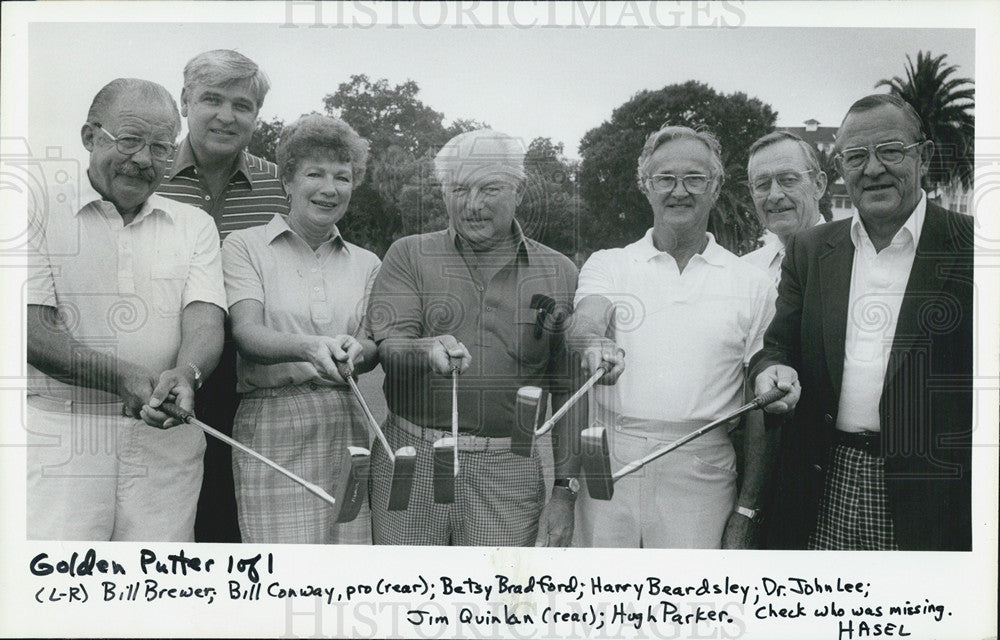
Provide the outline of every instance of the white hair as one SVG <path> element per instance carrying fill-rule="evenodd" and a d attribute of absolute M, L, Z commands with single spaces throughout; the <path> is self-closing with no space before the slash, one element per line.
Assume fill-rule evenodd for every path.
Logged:
<path fill-rule="evenodd" d="M 442 183 L 448 183 L 455 174 L 461 172 L 471 173 L 489 168 L 496 168 L 509 174 L 519 181 L 525 178 L 524 166 L 525 148 L 520 139 L 489 129 L 480 129 L 463 133 L 454 137 L 443 146 L 434 159 L 436 177 Z"/>

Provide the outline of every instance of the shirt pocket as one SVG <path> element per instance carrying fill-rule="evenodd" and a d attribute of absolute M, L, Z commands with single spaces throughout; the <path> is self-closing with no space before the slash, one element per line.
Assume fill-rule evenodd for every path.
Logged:
<path fill-rule="evenodd" d="M 535 368 L 543 368 L 549 358 L 551 340 L 553 335 L 551 329 L 538 318 L 538 310 L 525 307 L 517 309 L 511 326 L 512 330 L 511 338 L 507 345 L 507 353 L 522 364 Z"/>
<path fill-rule="evenodd" d="M 182 312 L 182 306 L 183 292 L 188 273 L 189 266 L 179 252 L 158 252 L 151 268 L 151 305 L 160 316 L 177 316 Z"/>

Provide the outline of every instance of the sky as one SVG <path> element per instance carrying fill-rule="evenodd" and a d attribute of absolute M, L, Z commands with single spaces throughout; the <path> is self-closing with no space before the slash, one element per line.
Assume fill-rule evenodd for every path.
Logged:
<path fill-rule="evenodd" d="M 974 31 L 967 29 L 917 29 L 762 27 L 695 29 L 619 28 L 597 29 L 536 28 L 460 29 L 408 26 L 334 29 L 306 27 L 308 15 L 297 28 L 271 24 L 115 23 L 36 23 L 30 26 L 28 72 L 31 137 L 44 146 L 76 138 L 90 99 L 100 86 L 115 77 L 134 76 L 158 81 L 179 97 L 184 63 L 199 52 L 215 48 L 234 48 L 258 62 L 268 74 L 273 85 L 259 116 L 267 121 L 276 116 L 288 121 L 306 112 L 322 109 L 322 98 L 355 73 L 388 80 L 391 86 L 412 79 L 419 84 L 421 101 L 444 114 L 446 123 L 458 118 L 473 118 L 528 141 L 539 135 L 564 143 L 567 157 L 576 157 L 581 136 L 611 117 L 612 110 L 640 91 L 692 80 L 702 81 L 722 93 L 743 92 L 773 106 L 781 126 L 797 126 L 810 117 L 835 127 L 852 101 L 872 91 L 877 80 L 903 74 L 906 56 L 922 50 L 945 54 L 963 77 L 975 77 Z M 78 46 L 82 42 L 104 43 L 100 46 Z"/>

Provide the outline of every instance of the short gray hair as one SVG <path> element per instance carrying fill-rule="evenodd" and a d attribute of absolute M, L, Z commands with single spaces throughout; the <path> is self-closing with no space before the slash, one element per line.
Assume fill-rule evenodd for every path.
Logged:
<path fill-rule="evenodd" d="M 225 49 L 218 49 L 199 54 L 190 60 L 184 67 L 184 90 L 191 93 L 197 85 L 216 86 L 223 86 L 246 82 L 254 99 L 258 110 L 262 107 L 264 99 L 270 87 L 269 79 L 256 63 L 236 51 Z"/>
<path fill-rule="evenodd" d="M 87 115 L 87 121 L 96 124 L 106 124 L 110 111 L 121 97 L 128 95 L 134 95 L 144 102 L 159 102 L 169 107 L 173 114 L 174 124 L 174 138 L 179 133 L 181 124 L 179 111 L 175 100 L 168 90 L 158 83 L 142 79 L 132 78 L 118 78 L 110 82 L 100 89 L 93 99 Z"/>
<path fill-rule="evenodd" d="M 525 149 L 520 139 L 489 129 L 479 129 L 457 135 L 447 142 L 434 158 L 435 175 L 441 183 L 447 183 L 456 172 L 463 168 L 489 167 L 498 166 L 518 181 L 522 181 L 525 177 L 524 165 Z"/>
<path fill-rule="evenodd" d="M 748 170 L 750 160 L 757 153 L 763 149 L 771 146 L 783 141 L 792 141 L 799 145 L 805 154 L 807 167 L 814 172 L 818 173 L 822 170 L 817 150 L 814 146 L 806 142 L 799 136 L 791 132 L 785 131 L 774 131 L 763 136 L 755 141 L 750 147 L 748 153 Z"/>
<path fill-rule="evenodd" d="M 307 158 L 319 156 L 351 164 L 353 185 L 355 188 L 363 182 L 365 176 L 369 145 L 368 141 L 363 138 L 348 124 L 341 119 L 314 113 L 305 115 L 282 129 L 277 148 L 277 162 L 280 178 L 287 181 L 293 178 L 300 162 Z"/>
<path fill-rule="evenodd" d="M 841 123 L 840 129 L 844 128 L 843 124 L 851 114 L 875 109 L 885 105 L 893 106 L 901 111 L 914 129 L 915 137 L 915 142 L 921 142 L 927 139 L 921 117 L 910 103 L 895 94 L 871 94 L 856 101 L 850 106 Z M 838 128 L 837 141 L 837 148 L 839 149 L 840 130 Z"/>
<path fill-rule="evenodd" d="M 652 133 L 648 136 L 638 159 L 637 178 L 640 190 L 644 189 L 644 180 L 649 177 L 645 171 L 645 167 L 653 153 L 661 146 L 670 141 L 681 139 L 689 139 L 698 141 L 705 145 L 711 153 L 711 160 L 713 176 L 720 179 L 720 187 L 724 176 L 724 169 L 721 157 L 722 149 L 718 139 L 708 130 L 698 131 L 687 126 L 671 125 L 665 125 L 657 131 Z"/>

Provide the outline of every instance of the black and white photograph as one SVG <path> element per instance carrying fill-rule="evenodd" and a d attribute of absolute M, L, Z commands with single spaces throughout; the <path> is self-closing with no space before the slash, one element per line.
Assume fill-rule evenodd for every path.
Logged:
<path fill-rule="evenodd" d="M 2 4 L 2 150 L 4 344 L 0 574 L 1 637 L 806 638 L 996 638 L 1000 280 L 1000 83 L 1000 8 L 988 2 L 320 2 L 8 2 Z"/>

